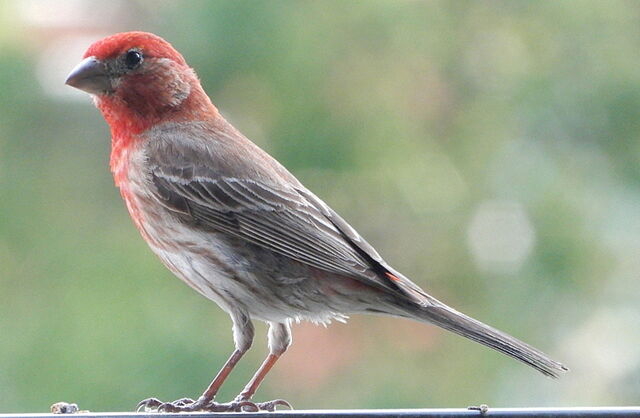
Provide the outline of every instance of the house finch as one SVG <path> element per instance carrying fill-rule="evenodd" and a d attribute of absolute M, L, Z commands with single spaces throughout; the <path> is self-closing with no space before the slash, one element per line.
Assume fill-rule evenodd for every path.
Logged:
<path fill-rule="evenodd" d="M 356 313 L 386 314 L 433 324 L 490 347 L 530 365 L 547 376 L 555 377 L 568 369 L 531 346 L 463 314 L 435 299 L 384 261 L 378 253 L 350 225 L 268 154 L 254 144 L 225 120 L 203 90 L 194 71 L 171 45 L 156 35 L 140 32 L 114 34 L 91 45 L 80 63 L 70 74 L 65 83 L 89 93 L 110 127 L 112 136 L 111 170 L 134 223 L 155 254 L 181 280 L 216 303 L 232 317 L 235 351 L 197 401 L 186 398 L 166 404 L 153 398 L 141 402 L 141 407 L 170 411 L 215 411 L 272 410 L 287 403 L 283 399 L 254 404 L 250 400 L 267 373 L 291 343 L 290 321 L 303 319 L 321 323 Z M 213 400 L 223 382 L 253 342 L 253 318 L 268 322 L 269 355 L 243 390 L 231 403 L 218 403 Z"/>

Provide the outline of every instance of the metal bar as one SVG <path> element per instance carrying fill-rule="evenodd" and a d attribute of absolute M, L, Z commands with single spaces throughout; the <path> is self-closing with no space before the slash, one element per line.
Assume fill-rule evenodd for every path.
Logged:
<path fill-rule="evenodd" d="M 189 413 L 169 414 L 120 412 L 64 414 L 0 414 L 0 418 L 61 418 L 65 416 L 76 416 L 80 418 L 159 418 L 213 418 L 319 418 L 323 417 L 336 418 L 394 417 L 401 418 L 424 418 L 487 417 L 496 418 L 519 417 L 534 417 L 549 418 L 553 417 L 568 418 L 614 418 L 627 417 L 640 418 L 640 406 L 636 407 L 588 407 L 566 408 L 489 408 L 484 411 L 476 409 L 386 409 L 364 410 L 301 410 L 253 413 Z"/>

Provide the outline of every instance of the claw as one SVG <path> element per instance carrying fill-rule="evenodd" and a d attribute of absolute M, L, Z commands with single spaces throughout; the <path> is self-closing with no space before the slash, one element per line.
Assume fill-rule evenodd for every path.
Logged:
<path fill-rule="evenodd" d="M 255 403 L 248 400 L 244 401 L 235 401 L 230 403 L 236 407 L 233 409 L 237 411 L 235 412 L 259 412 L 260 410 L 259 406 Z"/>
<path fill-rule="evenodd" d="M 277 399 L 275 400 L 269 401 L 256 404 L 259 409 L 259 410 L 272 412 L 276 411 L 278 406 L 282 406 L 286 407 L 290 410 L 294 409 L 291 404 L 287 401 L 283 399 Z"/>
<path fill-rule="evenodd" d="M 141 401 L 137 404 L 136 408 L 136 412 L 147 412 L 157 410 L 159 406 L 163 404 L 164 403 L 156 398 L 148 398 L 146 399 Z"/>

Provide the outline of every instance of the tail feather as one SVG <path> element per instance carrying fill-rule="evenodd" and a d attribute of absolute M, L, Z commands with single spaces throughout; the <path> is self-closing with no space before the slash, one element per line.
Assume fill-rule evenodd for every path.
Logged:
<path fill-rule="evenodd" d="M 511 336 L 463 314 L 443 304 L 439 303 L 435 305 L 416 306 L 416 310 L 412 310 L 412 316 L 424 321 L 431 323 L 494 349 L 518 360 L 536 369 L 547 376 L 555 378 L 569 369 L 562 364 L 553 360 L 544 353 L 529 345 Z"/>

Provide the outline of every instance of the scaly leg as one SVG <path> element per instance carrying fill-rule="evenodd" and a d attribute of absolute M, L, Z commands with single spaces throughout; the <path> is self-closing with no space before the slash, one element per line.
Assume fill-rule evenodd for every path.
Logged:
<path fill-rule="evenodd" d="M 184 398 L 171 402 L 163 402 L 155 398 L 146 399 L 140 402 L 137 407 L 138 411 L 143 410 L 153 410 L 169 412 L 207 411 L 218 412 L 225 412 L 240 411 L 244 408 L 255 409 L 255 404 L 247 401 L 237 401 L 223 404 L 214 402 L 215 396 L 226 379 L 244 354 L 248 351 L 252 344 L 254 336 L 254 329 L 249 317 L 245 314 L 241 312 L 234 312 L 232 315 L 234 340 L 236 349 L 232 354 L 201 396 L 195 401 L 189 398 Z"/>
<path fill-rule="evenodd" d="M 287 349 L 291 343 L 291 333 L 289 323 L 270 323 L 268 337 L 270 353 L 240 394 L 236 397 L 235 402 L 241 403 L 244 402 L 249 402 L 268 373 L 279 358 Z M 293 409 L 289 402 L 281 399 L 274 400 L 255 404 L 258 410 L 274 411 L 279 405 Z"/>

